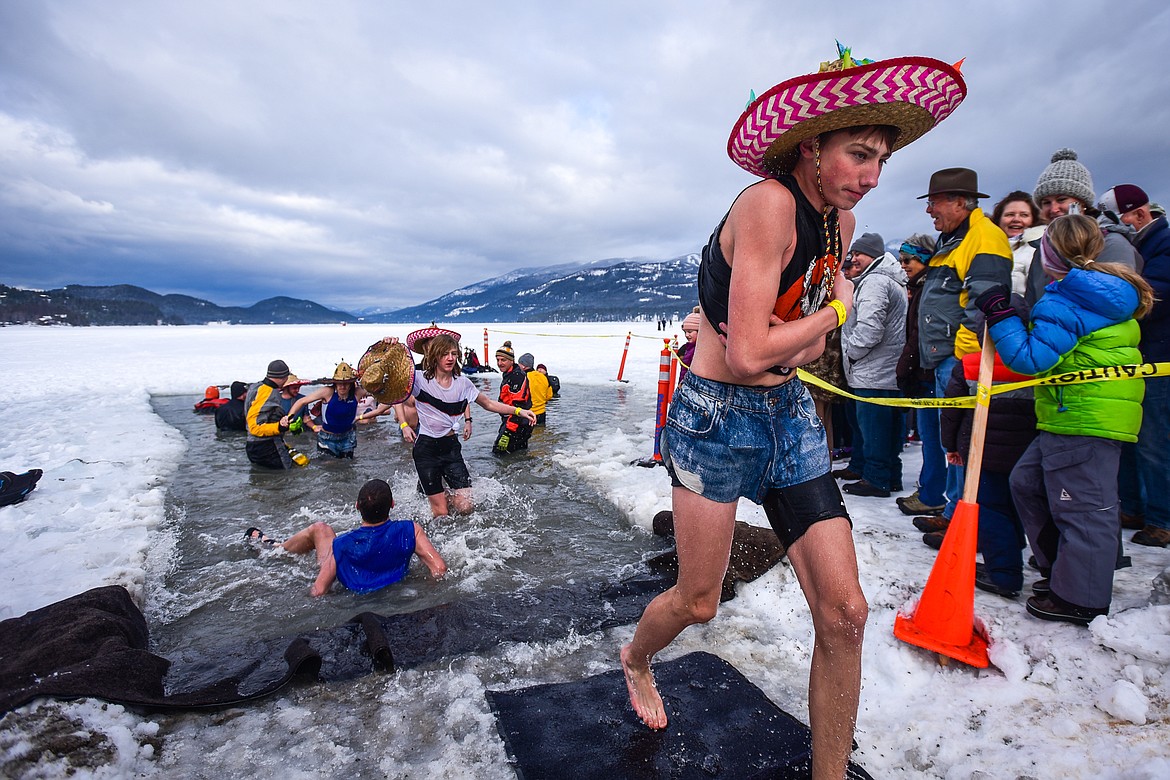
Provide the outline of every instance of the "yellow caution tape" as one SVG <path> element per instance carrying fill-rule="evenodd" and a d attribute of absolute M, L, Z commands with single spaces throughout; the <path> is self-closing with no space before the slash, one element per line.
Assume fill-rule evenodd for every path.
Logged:
<path fill-rule="evenodd" d="M 1170 376 L 1170 362 L 1121 365 L 1086 369 L 1012 383 L 998 384 L 990 388 L 978 387 L 979 397 L 969 396 L 946 398 L 862 398 L 837 387 L 799 368 L 797 373 L 801 380 L 831 393 L 860 402 L 885 406 L 911 408 L 974 408 L 977 403 L 989 403 L 990 396 L 1028 387 L 1078 384 L 1107 381 L 1122 381 Z M 985 401 L 981 395 L 986 390 L 988 396 Z"/>
<path fill-rule="evenodd" d="M 992 389 L 987 386 L 982 384 L 977 385 L 976 401 L 977 405 L 984 406 L 989 406 Z"/>

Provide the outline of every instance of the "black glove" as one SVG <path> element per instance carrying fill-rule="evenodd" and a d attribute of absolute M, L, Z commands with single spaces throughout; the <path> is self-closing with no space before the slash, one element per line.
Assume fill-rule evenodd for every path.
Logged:
<path fill-rule="evenodd" d="M 1016 314 L 1010 300 L 1010 288 L 1001 285 L 990 288 L 977 297 L 975 301 L 975 306 L 984 313 L 988 327 Z"/>

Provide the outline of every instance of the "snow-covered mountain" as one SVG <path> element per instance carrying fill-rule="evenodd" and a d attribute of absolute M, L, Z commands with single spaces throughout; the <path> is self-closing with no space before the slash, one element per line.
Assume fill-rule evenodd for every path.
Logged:
<path fill-rule="evenodd" d="M 367 322 L 449 322 L 602 321 L 685 316 L 697 302 L 696 276 L 700 258 L 696 253 L 668 260 L 630 259 L 609 259 L 582 265 L 566 265 L 518 270 L 464 287 L 417 306 L 364 317 Z"/>

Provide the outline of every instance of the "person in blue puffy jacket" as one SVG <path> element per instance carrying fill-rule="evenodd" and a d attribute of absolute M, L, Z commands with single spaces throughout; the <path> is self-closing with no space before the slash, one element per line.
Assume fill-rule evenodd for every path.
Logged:
<path fill-rule="evenodd" d="M 1037 386 L 1034 392 L 1038 434 L 1011 472 L 1011 493 L 1044 579 L 1034 585 L 1026 606 L 1029 613 L 1039 618 L 1086 625 L 1109 610 L 1120 526 L 1117 476 L 1122 442 L 1135 442 L 1142 418 L 1143 381 L 1139 375 L 1129 379 Z M 991 288 L 978 297 L 975 305 L 984 312 L 991 337 L 1004 364 L 1017 373 L 1042 377 L 1142 363 L 1137 320 L 1147 315 L 1155 299 L 1152 289 L 1133 269 L 1117 263 L 1097 262 L 1105 241 L 1095 221 L 1083 215 L 1064 215 L 1050 223 L 1040 245 L 1040 259 L 1052 281 L 1031 311 L 1031 323 L 1025 326 L 1008 299 L 1008 288 Z"/>

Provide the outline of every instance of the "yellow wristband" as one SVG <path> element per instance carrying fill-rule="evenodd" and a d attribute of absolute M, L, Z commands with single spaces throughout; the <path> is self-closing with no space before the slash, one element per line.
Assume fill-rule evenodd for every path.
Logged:
<path fill-rule="evenodd" d="M 834 299 L 828 302 L 828 306 L 834 309 L 837 315 L 837 328 L 843 325 L 847 318 L 846 310 L 844 305 L 840 300 Z"/>
<path fill-rule="evenodd" d="M 408 423 L 406 422 L 401 422 L 400 425 L 400 429 L 404 429 L 408 427 Z"/>
<path fill-rule="evenodd" d="M 517 416 L 521 416 L 521 409 L 518 407 L 514 407 L 514 414 Z"/>

